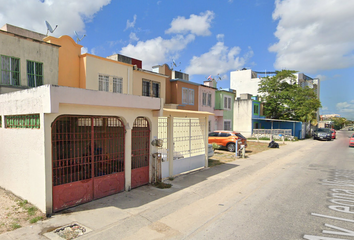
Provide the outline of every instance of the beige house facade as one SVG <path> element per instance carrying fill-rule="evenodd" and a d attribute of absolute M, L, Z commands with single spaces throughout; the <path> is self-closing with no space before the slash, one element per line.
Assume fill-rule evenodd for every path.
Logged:
<path fill-rule="evenodd" d="M 53 44 L 38 40 L 43 35 L 7 24 L 0 29 L 0 46 L 4 46 L 0 48 L 0 94 L 39 86 L 45 84 L 58 84 L 58 69 L 59 45 Z M 18 34 L 27 33 L 25 36 Z"/>

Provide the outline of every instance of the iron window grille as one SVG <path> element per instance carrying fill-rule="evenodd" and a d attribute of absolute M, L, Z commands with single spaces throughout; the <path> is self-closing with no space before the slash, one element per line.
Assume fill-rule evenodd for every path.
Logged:
<path fill-rule="evenodd" d="M 160 83 L 158 82 L 150 81 L 152 80 L 143 79 L 142 84 L 142 96 L 149 96 L 159 98 L 160 96 Z"/>
<path fill-rule="evenodd" d="M 5 128 L 35 128 L 39 129 L 40 127 L 40 118 L 39 114 L 31 114 L 29 115 L 17 115 L 5 116 Z"/>
<path fill-rule="evenodd" d="M 184 88 L 183 86 L 182 91 L 182 104 L 194 105 L 194 89 Z"/>
<path fill-rule="evenodd" d="M 258 115 L 259 110 L 259 106 L 260 105 L 256 104 L 254 106 L 254 114 L 257 115 Z"/>
<path fill-rule="evenodd" d="M 99 91 L 104 91 L 108 92 L 109 90 L 109 76 L 105 75 L 99 75 Z"/>
<path fill-rule="evenodd" d="M 208 99 L 207 106 L 211 107 L 211 95 L 209 92 L 208 97 Z"/>
<path fill-rule="evenodd" d="M 121 78 L 113 77 L 113 92 L 117 93 L 121 93 L 124 91 L 122 90 L 123 84 L 123 79 Z"/>
<path fill-rule="evenodd" d="M 224 120 L 224 130 L 226 130 L 230 131 L 231 129 L 231 120 Z"/>
<path fill-rule="evenodd" d="M 31 87 L 37 87 L 43 85 L 43 63 L 31 61 L 27 60 L 27 74 L 28 86 Z"/>
<path fill-rule="evenodd" d="M 231 110 L 231 97 L 229 96 L 224 96 L 224 109 L 227 110 Z"/>
<path fill-rule="evenodd" d="M 202 99 L 202 105 L 204 106 L 208 104 L 206 104 L 207 100 L 207 93 L 203 92 Z"/>
<path fill-rule="evenodd" d="M 19 86 L 20 84 L 20 59 L 18 58 L 10 57 L 2 55 L 1 56 L 1 84 L 8 85 Z"/>

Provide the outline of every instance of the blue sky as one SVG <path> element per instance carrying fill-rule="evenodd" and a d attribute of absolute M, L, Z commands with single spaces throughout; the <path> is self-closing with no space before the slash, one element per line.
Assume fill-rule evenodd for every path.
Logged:
<path fill-rule="evenodd" d="M 178 66 L 174 69 L 189 73 L 191 81 L 202 83 L 209 75 L 222 77 L 218 87 L 229 88 L 230 72 L 246 67 L 256 71 L 270 71 L 288 69 L 299 71 L 311 77 L 321 78 L 321 90 L 322 114 L 338 114 L 354 121 L 354 85 L 353 80 L 354 58 L 353 54 L 354 46 L 354 1 L 330 0 L 221 0 L 217 1 L 185 0 L 174 1 L 166 0 L 133 0 L 129 1 L 107 0 L 84 1 L 80 0 L 11 0 L 0 0 L 0 25 L 7 23 L 46 34 L 45 19 L 53 26 L 59 25 L 53 36 L 69 35 L 74 38 L 74 29 L 80 36 L 87 35 L 80 43 L 83 47 L 83 51 L 104 57 L 117 53 L 143 60 L 143 68 L 151 71 L 151 66 L 166 63 L 171 65 L 173 59 Z"/>

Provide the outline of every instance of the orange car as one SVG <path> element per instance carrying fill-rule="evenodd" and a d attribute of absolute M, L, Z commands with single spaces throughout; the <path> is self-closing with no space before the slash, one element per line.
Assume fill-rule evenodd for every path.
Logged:
<path fill-rule="evenodd" d="M 241 141 L 240 145 L 245 145 L 243 146 L 247 147 L 247 139 L 240 133 L 233 131 L 225 131 L 219 130 L 221 131 L 216 131 L 209 133 L 208 141 L 209 145 L 215 143 L 221 147 L 219 148 L 225 148 L 229 151 L 234 152 L 235 150 L 235 146 L 236 140 L 240 140 Z"/>

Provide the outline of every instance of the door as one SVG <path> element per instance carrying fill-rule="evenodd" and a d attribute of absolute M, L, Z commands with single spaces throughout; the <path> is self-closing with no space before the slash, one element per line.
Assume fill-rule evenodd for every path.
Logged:
<path fill-rule="evenodd" d="M 132 132 L 132 157 L 131 188 L 135 188 L 139 186 L 144 185 L 149 183 L 149 168 L 150 150 L 149 152 L 150 146 L 150 130 L 149 123 L 147 119 L 143 117 L 137 117 L 134 122 Z"/>
<path fill-rule="evenodd" d="M 53 185 L 53 211 L 55 212 L 73 206 L 116 193 L 124 190 L 124 154 L 125 132 L 124 126 L 120 118 L 116 117 L 82 116 L 60 116 L 52 123 L 52 163 Z"/>

